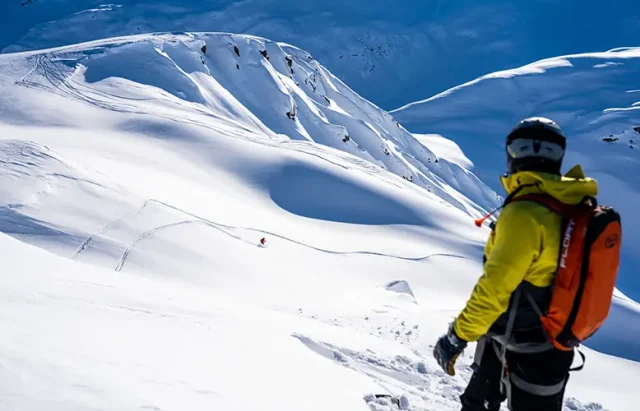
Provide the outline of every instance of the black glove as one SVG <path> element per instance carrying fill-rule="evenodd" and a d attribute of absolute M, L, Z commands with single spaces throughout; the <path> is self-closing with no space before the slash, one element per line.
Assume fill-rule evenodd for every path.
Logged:
<path fill-rule="evenodd" d="M 447 374 L 451 376 L 455 375 L 454 365 L 459 356 L 465 348 L 467 344 L 467 342 L 458 337 L 453 330 L 453 323 L 449 329 L 448 333 L 439 338 L 434 348 L 434 357 L 438 363 Z"/>

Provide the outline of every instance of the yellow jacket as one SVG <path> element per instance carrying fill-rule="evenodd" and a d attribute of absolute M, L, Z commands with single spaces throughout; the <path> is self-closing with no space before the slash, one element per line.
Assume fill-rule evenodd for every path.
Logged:
<path fill-rule="evenodd" d="M 455 322 L 454 329 L 458 336 L 467 341 L 475 341 L 485 334 L 501 315 L 507 311 L 512 293 L 524 280 L 537 287 L 548 287 L 552 285 L 557 266 L 561 236 L 561 217 L 541 204 L 528 201 L 512 203 L 502 211 L 485 247 L 486 260 L 482 275 L 478 281 L 467 304 Z M 533 172 L 522 172 L 502 177 L 502 183 L 508 195 L 521 186 L 525 186 L 516 196 L 537 193 L 546 193 L 567 204 L 577 204 L 583 200 L 585 196 L 597 196 L 597 184 L 595 180 L 585 177 L 581 167 L 576 166 L 564 176 Z"/>

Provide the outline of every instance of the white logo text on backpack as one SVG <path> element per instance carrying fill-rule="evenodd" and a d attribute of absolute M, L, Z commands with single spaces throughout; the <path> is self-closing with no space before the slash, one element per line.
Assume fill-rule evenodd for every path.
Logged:
<path fill-rule="evenodd" d="M 573 231 L 575 227 L 575 220 L 571 218 L 566 229 L 562 244 L 562 251 L 560 261 L 560 268 L 566 268 L 566 259 L 569 253 L 569 249 L 571 240 L 571 236 Z"/>

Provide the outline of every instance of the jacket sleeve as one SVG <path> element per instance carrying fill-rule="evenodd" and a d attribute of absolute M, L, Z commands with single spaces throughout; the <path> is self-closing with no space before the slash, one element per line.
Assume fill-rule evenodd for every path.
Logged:
<path fill-rule="evenodd" d="M 493 324 L 508 308 L 511 295 L 523 280 L 532 263 L 539 257 L 541 248 L 542 238 L 541 228 L 533 216 L 527 203 L 512 203 L 501 212 L 495 229 L 494 244 L 486 258 L 482 275 L 478 281 L 466 306 L 456 320 L 454 326 L 454 330 L 459 337 L 467 341 L 475 341 L 485 334 Z"/>

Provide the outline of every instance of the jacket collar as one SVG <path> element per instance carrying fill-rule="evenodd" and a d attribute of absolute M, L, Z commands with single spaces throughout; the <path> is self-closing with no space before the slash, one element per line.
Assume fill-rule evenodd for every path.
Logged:
<path fill-rule="evenodd" d="M 596 197 L 598 190 L 597 182 L 593 179 L 585 177 L 581 165 L 577 165 L 563 176 L 545 173 L 529 171 L 525 171 L 501 177 L 501 181 L 508 195 L 519 189 L 515 197 L 530 194 L 547 194 L 566 204 L 579 204 L 587 197 Z"/>

